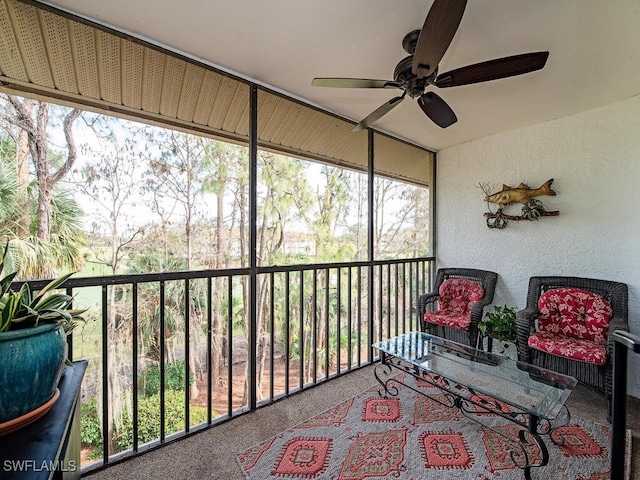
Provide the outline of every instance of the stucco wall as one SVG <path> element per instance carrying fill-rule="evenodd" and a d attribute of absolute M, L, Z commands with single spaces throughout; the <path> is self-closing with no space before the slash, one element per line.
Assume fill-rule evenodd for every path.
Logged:
<path fill-rule="evenodd" d="M 528 278 L 533 275 L 567 275 L 621 281 L 629 285 L 629 319 L 632 333 L 640 334 L 640 96 L 613 105 L 526 128 L 484 138 L 442 150 L 438 153 L 437 188 L 437 258 L 439 267 L 465 266 L 496 271 L 499 277 L 494 303 L 525 307 Z M 513 186 L 524 181 L 535 189 L 550 178 L 555 178 L 552 186 L 558 196 L 538 196 L 547 210 L 560 210 L 560 216 L 543 218 L 536 222 L 510 222 L 504 230 L 488 229 L 482 214 L 488 210 L 479 183 L 487 182 L 499 189 L 503 183 Z M 640 398 L 640 358 L 632 360 L 629 378 L 629 392 Z M 504 212 L 518 215 L 522 207 L 513 204 Z"/>

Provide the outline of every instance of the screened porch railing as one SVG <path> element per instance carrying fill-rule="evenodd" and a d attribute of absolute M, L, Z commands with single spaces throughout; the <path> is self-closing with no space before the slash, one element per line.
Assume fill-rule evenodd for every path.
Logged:
<path fill-rule="evenodd" d="M 90 360 L 83 383 L 81 403 L 94 402 L 101 446 L 91 445 L 89 459 L 82 464 L 82 471 L 93 470 L 223 422 L 256 408 L 376 361 L 371 343 L 419 328 L 417 309 L 418 296 L 430 290 L 434 258 L 427 258 L 268 267 L 257 267 L 254 297 L 249 298 L 249 268 L 75 278 L 69 279 L 63 286 L 79 308 L 88 308 L 88 322 L 69 336 L 69 358 Z M 47 281 L 29 281 L 33 289 L 43 288 Z M 91 420 L 88 416 L 80 421 L 86 429 Z"/>

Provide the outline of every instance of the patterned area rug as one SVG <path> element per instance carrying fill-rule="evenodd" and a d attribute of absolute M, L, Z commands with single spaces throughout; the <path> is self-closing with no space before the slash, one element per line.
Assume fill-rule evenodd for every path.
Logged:
<path fill-rule="evenodd" d="M 518 427 L 498 416 L 484 413 L 481 420 L 494 429 L 486 428 L 468 419 L 456 409 L 443 406 L 405 387 L 399 387 L 398 397 L 381 398 L 375 387 L 299 425 L 249 449 L 238 456 L 238 461 L 247 479 L 253 480 L 274 479 L 307 479 L 354 480 L 396 478 L 409 480 L 450 479 L 504 480 L 524 478 L 523 471 L 514 464 L 523 456 L 506 437 L 517 438 Z M 609 425 L 600 425 L 572 416 L 569 424 L 554 431 L 553 437 L 565 439 L 561 446 L 553 444 L 547 436 L 542 436 L 549 452 L 549 462 L 545 467 L 531 468 L 532 478 L 579 480 L 609 480 L 609 452 L 611 430 Z M 439 390 L 409 377 L 406 381 L 417 389 L 435 396 L 440 395 Z M 529 445 L 526 453 L 534 464 L 542 457 L 537 445 Z M 630 458 L 630 434 L 627 438 L 627 459 Z"/>

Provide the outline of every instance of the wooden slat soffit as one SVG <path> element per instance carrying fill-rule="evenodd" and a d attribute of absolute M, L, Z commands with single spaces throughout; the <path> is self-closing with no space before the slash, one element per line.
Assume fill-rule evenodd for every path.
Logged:
<path fill-rule="evenodd" d="M 78 105 L 96 111 L 173 127 L 239 143 L 248 143 L 250 82 L 229 75 L 214 68 L 111 30 L 30 2 L 26 3 L 16 0 L 0 0 L 0 90 L 30 96 L 42 97 L 70 105 Z M 258 139 L 262 147 L 366 171 L 368 146 L 366 131 L 355 133 L 351 131 L 352 123 L 265 89 L 260 89 L 258 99 Z M 430 185 L 434 153 L 377 133 L 376 142 L 380 141 L 374 157 L 378 174 L 423 185 Z"/>

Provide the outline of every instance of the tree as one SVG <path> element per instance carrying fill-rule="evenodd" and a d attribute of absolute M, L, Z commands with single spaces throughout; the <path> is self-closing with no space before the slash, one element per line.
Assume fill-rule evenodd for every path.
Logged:
<path fill-rule="evenodd" d="M 430 250 L 429 219 L 430 204 L 429 197 L 429 190 L 426 188 L 410 186 L 406 186 L 402 193 L 401 198 L 404 201 L 403 210 L 408 212 L 407 221 L 408 223 L 401 238 L 402 244 L 393 248 L 397 252 L 404 252 L 406 257 L 417 257 L 429 255 Z"/>
<path fill-rule="evenodd" d="M 403 217 L 407 215 L 407 211 L 400 211 L 399 215 L 390 208 L 390 202 L 400 194 L 402 185 L 397 182 L 381 177 L 376 177 L 374 183 L 374 258 L 378 259 L 383 257 L 388 249 L 387 245 L 392 243 L 403 222 Z"/>
<path fill-rule="evenodd" d="M 97 221 L 92 222 L 96 238 L 107 238 L 107 252 L 100 248 L 101 245 L 94 243 L 93 248 L 97 261 L 109 267 L 113 275 L 118 274 L 123 259 L 126 254 L 126 249 L 145 229 L 144 220 L 142 226 L 139 218 L 133 218 L 132 213 L 136 211 L 137 204 L 140 200 L 138 195 L 139 181 L 137 173 L 140 169 L 140 156 L 135 150 L 136 137 L 127 137 L 122 143 L 112 142 L 102 142 L 98 150 L 93 149 L 89 152 L 95 159 L 83 167 L 80 173 L 82 179 L 77 185 L 80 190 L 92 200 Z"/>
<path fill-rule="evenodd" d="M 14 246 L 21 251 L 21 275 L 25 277 L 42 277 L 55 275 L 54 269 L 65 266 L 75 270 L 82 266 L 82 258 L 80 252 L 83 237 L 78 229 L 72 233 L 78 233 L 69 237 L 67 229 L 57 233 L 53 218 L 61 211 L 55 212 L 55 202 L 56 188 L 73 166 L 77 158 L 77 151 L 73 134 L 73 124 L 82 112 L 76 109 L 62 109 L 55 107 L 56 111 L 63 112 L 62 131 L 65 141 L 66 158 L 62 160 L 52 151 L 50 139 L 55 117 L 51 115 L 51 107 L 49 103 L 8 95 L 3 95 L 13 111 L 4 110 L 2 117 L 6 132 L 13 137 L 15 144 L 15 167 L 17 183 L 17 205 L 15 227 L 12 233 L 15 239 Z M 26 165 L 27 150 L 31 160 L 35 177 L 35 190 L 37 194 L 37 202 L 35 228 L 27 227 L 26 193 L 30 184 L 29 177 L 29 170 Z M 57 200 L 58 207 L 63 207 L 63 211 L 69 213 L 70 202 L 63 206 L 61 202 L 72 198 L 67 195 Z M 76 224 L 80 214 L 79 209 L 75 216 Z"/>
<path fill-rule="evenodd" d="M 351 178 L 344 169 L 322 165 L 320 180 L 316 188 L 316 200 L 312 217 L 307 220 L 308 227 L 313 233 L 316 243 L 316 256 L 318 262 L 332 262 L 350 259 L 353 255 L 353 247 L 348 240 L 340 235 L 340 230 L 347 225 L 349 198 L 351 190 Z M 343 309 L 337 310 L 337 300 L 343 305 L 342 299 L 337 298 L 337 289 L 333 292 L 325 291 L 326 297 L 319 299 L 316 318 L 318 346 L 319 352 L 330 352 L 324 363 L 325 375 L 329 375 L 327 366 L 333 361 L 333 356 L 337 354 L 337 349 L 340 348 L 341 334 L 339 327 Z M 309 313 L 305 316 L 306 322 L 305 332 L 309 338 L 311 330 L 314 323 L 311 315 L 312 309 L 308 308 Z M 329 275 L 329 271 L 319 271 L 317 281 L 321 285 L 328 284 L 325 276 Z M 305 365 L 310 366 L 311 356 L 317 354 L 310 349 L 304 349 L 309 358 L 305 360 Z M 342 282 L 342 275 L 338 270 L 336 282 Z M 306 338 L 304 344 L 311 344 Z M 312 302 L 310 297 L 306 303 Z M 311 374 L 309 369 L 307 375 Z"/>
<path fill-rule="evenodd" d="M 80 171 L 81 178 L 77 185 L 80 190 L 91 199 L 98 221 L 93 222 L 94 240 L 92 247 L 96 261 L 109 267 L 112 275 L 118 274 L 128 246 L 144 231 L 144 227 L 133 222 L 128 212 L 135 211 L 137 187 L 136 172 L 139 168 L 139 156 L 135 151 L 135 137 L 128 137 L 120 144 L 112 135 L 100 140 L 97 149 L 86 146 L 87 154 L 92 159 Z M 103 319 L 107 324 L 105 341 L 107 350 L 108 367 L 109 409 L 112 418 L 107 428 L 109 449 L 115 452 L 117 431 L 122 427 L 124 415 L 120 358 L 127 358 L 130 350 L 126 348 L 131 336 L 131 310 L 126 286 L 112 285 L 109 289 L 108 317 Z M 97 242 L 96 239 L 105 239 L 107 242 Z"/>
<path fill-rule="evenodd" d="M 352 245 L 356 248 L 354 255 L 354 260 L 366 260 L 368 256 L 367 216 L 368 210 L 368 179 L 364 174 L 357 172 L 345 172 L 349 173 L 350 181 L 350 194 L 347 202 L 355 213 L 350 212 L 351 216 L 347 228 Z"/>
<path fill-rule="evenodd" d="M 149 173 L 146 180 L 146 186 L 148 190 L 162 190 L 167 203 L 155 206 L 158 210 L 171 209 L 175 206 L 181 207 L 184 215 L 183 222 L 186 249 L 185 256 L 188 271 L 192 269 L 192 246 L 193 238 L 192 231 L 197 212 L 204 190 L 204 179 L 207 175 L 207 164 L 205 160 L 205 142 L 204 138 L 172 131 L 166 131 L 156 136 L 161 155 L 151 157 L 149 163 Z"/>
<path fill-rule="evenodd" d="M 5 237 L 12 237 L 14 232 L 17 228 L 17 223 L 19 204 L 19 196 L 18 192 L 19 182 L 14 164 L 15 154 L 15 144 L 10 137 L 7 136 L 0 141 L 0 197 L 2 200 L 0 203 L 0 236 Z"/>
<path fill-rule="evenodd" d="M 44 102 L 21 98 L 11 95 L 7 95 L 9 102 L 16 111 L 16 125 L 27 134 L 27 144 L 35 170 L 38 188 L 38 220 L 37 237 L 45 241 L 49 241 L 51 230 L 51 200 L 54 186 L 71 170 L 77 158 L 77 150 L 73 136 L 73 123 L 82 114 L 81 110 L 73 109 L 64 116 L 63 123 L 63 131 L 67 148 L 67 158 L 59 168 L 54 168 L 51 160 L 47 132 L 50 118 L 50 105 Z"/>
<path fill-rule="evenodd" d="M 210 167 L 209 173 L 206 177 L 204 187 L 206 191 L 216 194 L 214 245 L 213 255 L 205 263 L 215 269 L 229 268 L 229 252 L 232 236 L 226 234 L 225 221 L 225 198 L 233 184 L 235 177 L 241 176 L 246 167 L 247 152 L 245 147 L 241 147 L 219 141 L 209 140 L 204 143 L 206 160 Z M 223 288 L 226 278 L 216 278 L 212 302 L 212 328 L 211 337 L 212 341 L 211 356 L 212 386 L 216 389 L 219 383 L 218 375 L 222 361 L 224 333 L 224 327 L 221 321 L 223 317 L 223 292 L 227 290 Z M 228 341 L 232 341 L 233 332 L 227 332 Z M 232 215 L 232 226 L 236 216 Z M 227 236 L 229 241 L 224 241 Z M 233 298 L 227 301 L 233 302 Z M 229 233 L 233 230 L 231 226 Z"/>
<path fill-rule="evenodd" d="M 317 245 L 316 254 L 319 260 L 341 261 L 349 257 L 349 252 L 344 249 L 352 247 L 339 238 L 338 233 L 339 227 L 346 224 L 345 220 L 348 212 L 348 199 L 350 187 L 349 178 L 343 169 L 322 165 L 321 170 L 321 178 L 323 183 L 317 187 L 316 219 L 308 224 L 315 236 Z"/>
<path fill-rule="evenodd" d="M 205 181 L 208 171 L 208 163 L 206 159 L 204 138 L 172 131 L 165 131 L 157 137 L 161 155 L 152 157 L 149 162 L 150 168 L 146 183 L 147 189 L 163 192 L 168 204 L 157 203 L 155 207 L 161 210 L 178 206 L 183 209 L 184 217 L 183 221 L 186 249 L 185 255 L 186 267 L 189 271 L 193 269 L 193 228 L 197 213 L 197 208 L 204 192 Z M 202 320 L 199 312 L 194 310 L 191 316 L 195 325 L 194 332 L 199 332 Z M 192 374 L 196 375 L 195 353 L 190 349 L 189 367 Z M 192 382 L 190 389 L 190 396 L 195 399 L 198 395 L 197 382 Z"/>

